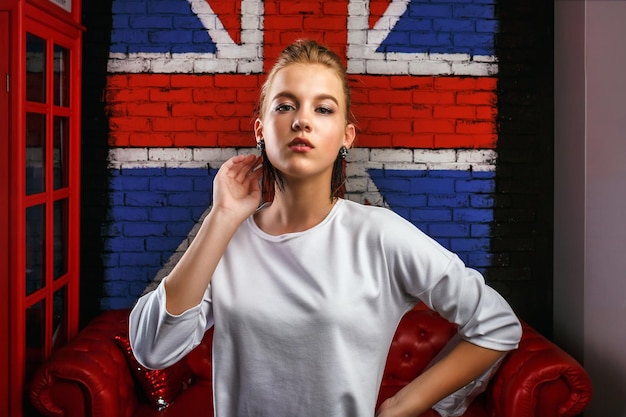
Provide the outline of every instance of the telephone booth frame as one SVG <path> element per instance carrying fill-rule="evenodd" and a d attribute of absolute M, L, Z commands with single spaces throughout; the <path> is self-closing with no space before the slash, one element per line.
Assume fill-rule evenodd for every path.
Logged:
<path fill-rule="evenodd" d="M 81 0 L 0 0 L 0 122 L 0 220 L 2 224 L 0 240 L 0 346 L 0 367 L 7 370 L 0 378 L 0 415 L 19 417 L 32 415 L 26 389 L 30 377 L 39 365 L 78 331 L 79 314 L 80 162 L 82 27 L 80 23 Z"/>

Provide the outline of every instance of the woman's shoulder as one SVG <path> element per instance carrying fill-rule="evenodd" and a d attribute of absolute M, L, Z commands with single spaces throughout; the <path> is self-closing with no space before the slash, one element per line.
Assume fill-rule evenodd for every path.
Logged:
<path fill-rule="evenodd" d="M 360 203 L 350 200 L 343 200 L 343 210 L 346 215 L 358 221 L 366 219 L 392 222 L 398 222 L 406 225 L 408 221 L 390 209 L 386 207 L 371 205 Z"/>
<path fill-rule="evenodd" d="M 386 234 L 410 231 L 422 235 L 422 231 L 408 220 L 386 207 L 368 205 L 348 200 L 345 200 L 342 208 L 345 221 L 350 223 L 356 227 L 362 228 L 366 227 L 373 231 Z"/>
<path fill-rule="evenodd" d="M 419 228 L 407 219 L 396 213 L 391 208 L 361 204 L 353 201 L 345 200 L 343 207 L 343 222 L 352 230 L 358 230 L 360 235 L 364 234 L 379 240 L 384 241 L 386 245 L 397 246 L 402 247 L 406 246 L 413 247 L 417 245 L 423 248 L 430 247 L 438 251 L 447 252 L 443 247 Z"/>

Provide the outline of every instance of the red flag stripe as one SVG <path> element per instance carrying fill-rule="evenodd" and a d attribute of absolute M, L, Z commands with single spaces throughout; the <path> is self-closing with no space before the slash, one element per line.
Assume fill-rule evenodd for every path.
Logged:
<path fill-rule="evenodd" d="M 180 147 L 185 146 L 224 147 L 253 146 L 252 128 L 259 88 L 264 76 L 231 74 L 211 75 L 146 74 L 112 75 L 108 78 L 107 95 L 108 110 L 110 117 L 110 147 Z M 491 77 L 375 76 L 351 76 L 353 111 L 359 130 L 358 145 L 365 147 L 451 148 L 495 148 L 497 140 L 496 123 L 496 79 Z"/>

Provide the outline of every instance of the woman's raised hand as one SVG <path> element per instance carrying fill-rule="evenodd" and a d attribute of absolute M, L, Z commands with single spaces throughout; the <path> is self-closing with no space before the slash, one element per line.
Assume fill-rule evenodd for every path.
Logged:
<path fill-rule="evenodd" d="M 231 238 L 243 221 L 257 209 L 261 198 L 261 191 L 259 181 L 262 171 L 260 167 L 262 159 L 254 155 L 238 155 L 226 161 L 219 170 L 214 180 L 213 195 L 213 206 L 193 241 L 169 275 L 165 283 L 166 296 L 166 310 L 172 314 L 179 314 L 200 303 L 212 276 Z"/>
<path fill-rule="evenodd" d="M 261 200 L 261 191 L 259 180 L 262 174 L 261 164 L 262 158 L 252 154 L 249 155 L 239 155 L 232 158 L 225 162 L 219 170 L 214 180 L 213 197 L 213 205 L 212 210 L 222 210 L 224 214 L 233 216 L 233 221 L 242 222 L 257 209 Z"/>

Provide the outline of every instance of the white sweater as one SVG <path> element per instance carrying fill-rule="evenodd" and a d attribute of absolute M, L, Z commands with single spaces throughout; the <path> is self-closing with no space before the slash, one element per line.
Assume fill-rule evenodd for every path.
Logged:
<path fill-rule="evenodd" d="M 506 351 L 516 348 L 521 334 L 521 327 L 511 308 L 499 294 L 485 284 L 483 277 L 477 271 L 465 267 L 460 259 L 390 210 L 339 200 L 324 221 L 309 230 L 277 236 L 265 234 L 250 217 L 238 229 L 221 260 L 201 303 L 178 316 L 166 312 L 164 284 L 139 299 L 130 316 L 130 339 L 137 359 L 148 367 L 163 368 L 180 359 L 200 342 L 206 329 L 215 324 L 213 358 L 215 415 L 219 417 L 325 417 L 372 416 L 390 343 L 400 318 L 420 300 L 458 326 L 460 335 L 471 343 L 495 350 Z"/>

